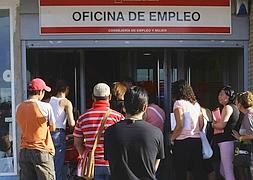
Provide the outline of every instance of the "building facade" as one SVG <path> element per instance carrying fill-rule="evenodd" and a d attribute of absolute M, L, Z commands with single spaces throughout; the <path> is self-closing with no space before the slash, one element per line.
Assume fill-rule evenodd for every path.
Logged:
<path fill-rule="evenodd" d="M 1 108 L 0 106 L 1 128 L 0 132 L 1 136 L 0 164 L 0 179 L 8 180 L 9 179 L 17 179 L 18 170 L 17 155 L 18 152 L 17 145 L 20 137 L 16 126 L 15 119 L 15 108 L 16 102 L 20 102 L 22 99 L 22 92 L 18 91 L 22 88 L 21 74 L 20 37 L 20 18 L 19 14 L 20 2 L 17 0 L 4 0 L 0 2 L 0 50 L 0 64 L 1 69 L 0 92 L 0 100 Z"/>
<path fill-rule="evenodd" d="M 250 9 L 249 12 L 250 12 L 249 29 L 250 33 L 249 31 L 249 88 L 252 92 L 253 90 L 253 10 L 252 12 L 253 7 L 253 3 L 251 1 L 250 5 Z"/>
<path fill-rule="evenodd" d="M 253 90 L 252 35 L 252 14 L 239 13 L 237 1 L 222 0 L 206 1 L 186 1 L 180 4 L 172 0 L 155 2 L 148 1 L 140 3 L 133 1 L 116 0 L 107 4 L 99 0 L 89 3 L 78 0 L 69 1 L 61 0 L 56 1 L 42 0 L 38 1 L 30 0 L 1 0 L 0 5 L 0 71 L 2 75 L 0 79 L 0 118 L 1 135 L 7 144 L 12 144 L 11 148 L 0 149 L 0 179 L 18 179 L 18 158 L 20 133 L 15 120 L 15 106 L 27 97 L 27 84 L 33 77 L 41 77 L 53 87 L 56 79 L 66 79 L 70 84 L 70 98 L 74 105 L 76 115 L 85 111 L 91 104 L 91 88 L 98 82 L 104 82 L 111 84 L 116 81 L 131 79 L 138 85 L 145 87 L 150 92 L 155 93 L 159 104 L 165 109 L 167 116 L 171 111 L 170 87 L 172 82 L 179 79 L 187 79 L 193 87 L 201 104 L 212 109 L 217 106 L 217 91 L 221 85 L 230 84 L 236 91 L 240 91 L 249 89 Z M 169 6 L 176 7 L 168 11 Z M 207 23 L 201 22 L 203 18 Z M 205 12 L 207 16 L 200 14 Z M 70 12 L 70 19 L 67 18 Z M 214 15 L 216 19 L 211 19 Z"/>

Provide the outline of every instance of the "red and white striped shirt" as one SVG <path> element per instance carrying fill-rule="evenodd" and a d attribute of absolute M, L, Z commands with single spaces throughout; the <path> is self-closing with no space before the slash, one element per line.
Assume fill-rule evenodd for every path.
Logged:
<path fill-rule="evenodd" d="M 109 102 L 105 100 L 100 100 L 93 103 L 93 107 L 87 111 L 87 112 L 80 116 L 75 127 L 73 135 L 76 137 L 84 138 L 85 146 L 88 148 L 92 148 L 95 140 L 96 134 L 97 134 L 102 120 L 104 115 L 107 111 L 109 107 Z M 95 166 L 107 166 L 109 165 L 108 161 L 104 160 L 104 130 L 103 132 L 97 145 L 95 152 Z M 125 118 L 124 117 L 121 113 L 120 113 L 116 111 L 112 110 L 106 121 L 104 129 L 105 130 L 108 127 Z"/>

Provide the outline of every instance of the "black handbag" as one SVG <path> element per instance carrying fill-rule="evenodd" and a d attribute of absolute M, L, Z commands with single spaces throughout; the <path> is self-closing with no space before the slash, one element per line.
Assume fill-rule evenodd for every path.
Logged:
<path fill-rule="evenodd" d="M 235 141 L 234 148 L 234 158 L 233 162 L 234 166 L 239 167 L 250 167 L 251 165 L 251 158 L 252 146 L 251 142 Z"/>

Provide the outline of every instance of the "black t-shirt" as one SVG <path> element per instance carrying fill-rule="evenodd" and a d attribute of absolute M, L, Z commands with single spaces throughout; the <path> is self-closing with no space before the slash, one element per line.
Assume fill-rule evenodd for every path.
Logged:
<path fill-rule="evenodd" d="M 236 128 L 238 120 L 239 120 L 239 111 L 237 107 L 233 104 L 228 104 L 232 107 L 233 111 L 233 112 L 230 117 L 224 129 L 224 132 L 219 134 L 216 134 L 215 137 L 216 142 L 219 143 L 227 141 L 232 141 L 236 139 L 232 136 L 232 130 Z"/>
<path fill-rule="evenodd" d="M 105 157 L 109 162 L 111 173 L 111 180 L 155 180 L 155 163 L 156 159 L 163 159 L 165 155 L 164 154 L 164 150 L 163 135 L 160 129 L 148 123 L 143 120 L 138 120 L 134 121 L 126 119 L 115 124 L 106 129 L 104 139 Z"/>

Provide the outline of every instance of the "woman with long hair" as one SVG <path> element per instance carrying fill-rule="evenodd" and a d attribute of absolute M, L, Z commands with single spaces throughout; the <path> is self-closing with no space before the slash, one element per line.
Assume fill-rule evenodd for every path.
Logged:
<path fill-rule="evenodd" d="M 172 145 L 174 144 L 172 149 L 173 153 L 173 165 L 175 169 L 175 179 L 182 180 L 187 180 L 187 171 L 190 170 L 192 175 L 195 180 L 201 180 L 205 179 L 203 167 L 202 148 L 200 136 L 200 132 L 203 126 L 203 120 L 200 106 L 196 99 L 196 98 L 191 86 L 184 80 L 180 80 L 172 83 L 172 97 L 174 101 L 173 110 L 175 116 L 176 122 L 176 126 L 171 136 Z"/>
<path fill-rule="evenodd" d="M 111 108 L 123 114 L 124 116 L 125 114 L 124 99 L 124 95 L 127 89 L 127 86 L 124 84 L 120 82 L 114 82 L 112 85 L 111 89 L 112 95 L 112 99 L 111 97 L 110 104 Z"/>

